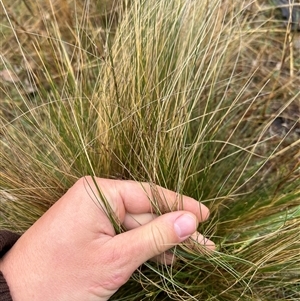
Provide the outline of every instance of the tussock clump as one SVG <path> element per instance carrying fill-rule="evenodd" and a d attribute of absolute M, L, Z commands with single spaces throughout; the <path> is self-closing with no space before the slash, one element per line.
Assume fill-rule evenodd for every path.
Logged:
<path fill-rule="evenodd" d="M 4 4 L 6 21 L 2 26 L 6 42 L 2 47 L 2 70 L 9 70 L 10 80 L 1 79 L 1 150 L 0 171 L 2 226 L 23 232 L 80 177 L 87 174 L 152 182 L 194 197 L 211 208 L 211 218 L 199 230 L 216 242 L 219 250 L 210 254 L 197 245 L 191 249 L 185 244 L 172 250 L 179 259 L 171 268 L 147 262 L 114 297 L 119 300 L 287 300 L 297 300 L 299 296 L 299 228 L 300 224 L 299 155 L 299 61 L 293 41 L 297 34 L 273 19 L 272 13 L 258 1 L 149 1 L 116 2 L 111 6 L 105 6 L 105 2 L 65 1 L 65 7 L 58 5 L 60 1 L 26 1 L 34 13 L 20 1 L 11 6 Z M 21 27 L 12 14 L 28 20 Z M 42 6 L 44 14 L 39 18 L 35 18 Z M 66 10 L 64 14 L 57 12 L 57 8 Z M 45 33 L 39 33 L 41 23 Z"/>

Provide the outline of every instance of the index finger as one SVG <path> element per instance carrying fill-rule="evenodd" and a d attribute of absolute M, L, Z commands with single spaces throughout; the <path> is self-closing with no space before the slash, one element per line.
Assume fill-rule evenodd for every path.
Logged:
<path fill-rule="evenodd" d="M 168 212 L 180 210 L 190 211 L 197 216 L 199 222 L 206 220 L 209 215 L 209 209 L 201 203 L 190 197 L 179 194 L 175 192 L 156 185 L 143 182 L 125 181 L 120 180 L 115 187 L 124 206 L 126 211 L 133 214 L 150 213 L 162 214 Z"/>

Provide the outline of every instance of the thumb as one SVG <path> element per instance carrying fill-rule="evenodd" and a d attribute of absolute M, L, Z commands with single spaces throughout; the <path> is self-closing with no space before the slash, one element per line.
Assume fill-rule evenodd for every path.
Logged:
<path fill-rule="evenodd" d="M 185 240 L 197 230 L 198 222 L 196 216 L 189 212 L 183 211 L 176 211 L 159 216 L 152 221 L 146 224 L 134 229 L 116 236 L 112 239 L 114 246 L 114 250 L 119 249 L 120 254 L 118 255 L 122 258 L 121 262 L 126 263 L 125 265 L 122 264 L 123 273 L 127 274 L 128 277 L 142 264 L 148 260 L 166 251 L 176 245 Z"/>

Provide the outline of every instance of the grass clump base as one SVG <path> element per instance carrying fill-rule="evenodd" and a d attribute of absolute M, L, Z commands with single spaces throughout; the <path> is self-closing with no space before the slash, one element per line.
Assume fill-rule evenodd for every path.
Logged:
<path fill-rule="evenodd" d="M 0 159 L 1 211 L 1 227 L 23 232 L 80 177 L 88 174 L 97 176 L 147 181 L 193 197 L 207 205 L 211 210 L 210 220 L 202 225 L 199 230 L 217 243 L 217 252 L 209 253 L 196 244 L 192 249 L 183 244 L 172 251 L 179 258 L 174 265 L 168 267 L 147 262 L 113 298 L 119 300 L 297 300 L 300 296 L 299 247 L 300 207 L 299 150 L 299 74 L 300 62 L 296 42 L 298 33 L 274 18 L 272 7 L 266 6 L 260 1 L 146 1 L 35 1 L 1 1 L 5 20 L 1 25 L 2 37 L 1 54 L 1 155 Z"/>

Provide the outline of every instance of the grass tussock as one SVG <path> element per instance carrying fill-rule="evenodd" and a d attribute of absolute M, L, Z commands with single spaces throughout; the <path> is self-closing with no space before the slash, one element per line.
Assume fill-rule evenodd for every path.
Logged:
<path fill-rule="evenodd" d="M 115 300 L 286 300 L 297 300 L 300 296 L 299 250 L 300 204 L 299 152 L 300 70 L 298 32 L 276 18 L 276 10 L 262 1 L 231 1 L 227 0 L 195 1 L 92 1 L 32 0 L 28 1 L 0 1 L 3 10 L 1 27 L 0 128 L 1 155 L 0 159 L 1 227 L 23 232 L 80 177 L 89 174 L 98 176 L 148 181 L 191 196 L 206 204 L 211 210 L 211 218 L 199 230 L 216 242 L 218 247 L 216 252 L 208 254 L 196 244 L 192 249 L 184 244 L 173 250 L 179 260 L 172 266 L 163 266 L 147 262 L 116 295 Z"/>

